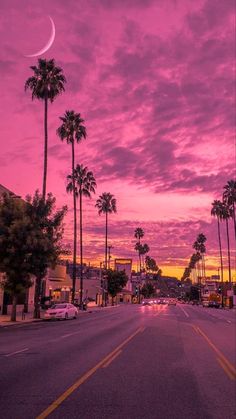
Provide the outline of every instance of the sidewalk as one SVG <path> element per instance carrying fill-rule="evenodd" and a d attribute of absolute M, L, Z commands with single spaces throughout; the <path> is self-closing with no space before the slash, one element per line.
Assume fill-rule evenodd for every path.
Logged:
<path fill-rule="evenodd" d="M 11 316 L 9 315 L 0 315 L 0 327 L 5 326 L 12 326 L 17 324 L 26 323 L 30 323 L 35 322 L 42 321 L 42 319 L 33 319 L 33 313 L 26 313 L 24 319 L 22 319 L 22 316 L 19 312 L 16 317 L 16 322 L 12 322 L 10 319 Z"/>
<path fill-rule="evenodd" d="M 37 322 L 40 322 L 44 320 L 44 311 L 41 311 L 41 318 L 39 319 L 34 319 L 33 316 L 33 312 L 27 313 L 25 313 L 25 317 L 26 318 L 22 319 L 22 315 L 21 313 L 17 313 L 16 322 L 12 322 L 10 319 L 10 315 L 1 315 L 0 313 L 0 327 L 5 327 L 17 325 L 22 324 Z M 88 307 L 87 310 L 81 311 L 83 310 L 79 310 L 78 313 L 80 315 L 88 313 L 97 312 L 106 309 L 118 307 L 119 305 L 112 306 L 111 305 L 104 307 L 98 306 L 92 307 Z"/>

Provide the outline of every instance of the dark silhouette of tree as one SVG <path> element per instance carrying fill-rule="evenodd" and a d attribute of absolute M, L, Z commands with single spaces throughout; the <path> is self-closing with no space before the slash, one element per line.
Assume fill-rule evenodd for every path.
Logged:
<path fill-rule="evenodd" d="M 117 212 L 116 200 L 112 194 L 108 192 L 109 193 L 103 193 L 103 194 L 99 196 L 99 198 L 96 203 L 95 207 L 99 209 L 98 210 L 99 215 L 104 214 L 105 214 L 105 269 L 107 269 L 107 251 L 108 247 L 107 243 L 108 239 L 108 214 L 115 213 Z"/>
<path fill-rule="evenodd" d="M 56 66 L 54 59 L 47 60 L 45 59 L 38 59 L 38 66 L 33 66 L 29 67 L 33 70 L 34 75 L 32 77 L 28 78 L 25 84 L 25 90 L 30 89 L 32 92 L 32 100 L 36 98 L 36 99 L 44 101 L 44 158 L 43 181 L 43 185 L 42 192 L 43 198 L 45 201 L 46 195 L 47 169 L 48 134 L 48 101 L 53 102 L 57 96 L 65 90 L 64 87 L 66 80 L 61 68 Z"/>
<path fill-rule="evenodd" d="M 83 124 L 84 121 L 81 117 L 80 113 L 75 113 L 73 110 L 69 111 L 67 110 L 63 117 L 59 117 L 63 124 L 57 129 L 57 134 L 62 141 L 66 140 L 67 144 L 70 144 L 72 148 L 72 170 L 71 174 L 72 178 L 72 183 L 74 217 L 74 229 L 73 252 L 73 256 L 72 289 L 72 301 L 73 303 L 75 298 L 76 278 L 77 242 L 77 223 L 76 200 L 75 177 L 74 178 L 75 162 L 75 143 L 79 143 L 83 138 L 85 139 L 87 135 L 85 126 Z"/>
<path fill-rule="evenodd" d="M 229 212 L 232 216 L 234 224 L 234 228 L 235 238 L 236 240 L 236 222 L 235 215 L 236 195 L 236 181 L 232 180 L 231 180 L 227 182 L 227 183 L 224 187 L 223 198 L 223 202 L 228 206 Z"/>
<path fill-rule="evenodd" d="M 138 252 L 139 259 L 140 271 L 141 273 L 141 255 L 140 251 L 141 247 L 140 248 L 141 242 L 141 238 L 145 237 L 144 236 L 144 232 L 142 228 L 136 228 L 134 233 L 134 237 L 138 239 L 138 241 L 135 246 L 135 250 Z"/>
<path fill-rule="evenodd" d="M 76 198 L 79 198 L 80 225 L 80 305 L 82 308 L 83 298 L 83 233 L 82 235 L 83 229 L 83 223 L 82 214 L 83 216 L 82 207 L 82 198 L 84 197 L 91 198 L 91 193 L 95 193 L 96 183 L 95 179 L 92 172 L 88 170 L 88 168 L 78 164 L 77 165 L 74 171 L 75 187 L 75 194 Z M 73 192 L 73 183 L 72 174 L 66 177 L 68 181 L 67 188 L 67 192 Z"/>
<path fill-rule="evenodd" d="M 217 218 L 218 237 L 219 247 L 220 256 L 221 274 L 221 280 L 223 283 L 223 262 L 222 251 L 221 234 L 220 229 L 220 225 L 222 210 L 222 204 L 220 200 L 214 200 L 212 204 L 211 215 Z"/>

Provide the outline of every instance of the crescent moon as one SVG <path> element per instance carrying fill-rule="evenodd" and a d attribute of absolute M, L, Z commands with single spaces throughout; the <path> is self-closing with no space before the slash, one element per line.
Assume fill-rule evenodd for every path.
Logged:
<path fill-rule="evenodd" d="M 50 37 L 47 43 L 42 49 L 37 52 L 33 54 L 27 55 L 24 56 L 26 57 L 36 57 L 43 54 L 47 51 L 49 50 L 49 49 L 52 45 L 54 41 L 55 37 L 55 25 L 52 18 L 49 16 L 48 16 L 50 20 L 51 24 L 51 32 Z"/>

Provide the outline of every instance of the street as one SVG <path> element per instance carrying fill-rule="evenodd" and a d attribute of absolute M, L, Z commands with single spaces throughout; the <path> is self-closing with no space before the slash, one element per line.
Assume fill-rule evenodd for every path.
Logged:
<path fill-rule="evenodd" d="M 177 306 L 157 305 L 153 306 L 123 305 L 81 315 L 75 320 L 32 323 L 0 328 L 0 384 L 1 418 L 6 419 L 42 419 L 48 417 L 55 419 L 79 418 L 84 419 L 142 418 L 179 419 L 185 418 L 202 419 L 236 418 L 236 373 L 235 362 L 236 324 L 235 311 L 211 309 L 185 304 L 177 304 Z"/>

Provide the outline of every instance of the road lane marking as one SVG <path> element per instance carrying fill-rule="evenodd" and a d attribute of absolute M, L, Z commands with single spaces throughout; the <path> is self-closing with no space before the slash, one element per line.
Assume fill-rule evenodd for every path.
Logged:
<path fill-rule="evenodd" d="M 7 357 L 13 356 L 13 355 L 21 353 L 26 351 L 30 349 L 28 348 L 24 348 L 24 349 L 10 353 L 5 355 Z"/>
<path fill-rule="evenodd" d="M 217 361 L 218 361 L 222 368 L 231 380 L 234 380 L 235 378 L 233 374 L 231 372 L 227 367 L 228 366 L 224 364 L 223 360 L 220 359 L 222 358 L 217 357 Z"/>
<path fill-rule="evenodd" d="M 117 358 L 117 356 L 119 356 L 122 351 L 123 350 L 120 350 L 116 352 L 113 356 L 113 357 L 110 358 L 107 362 L 103 364 L 102 368 L 106 368 L 107 367 L 111 364 L 113 360 Z"/>
<path fill-rule="evenodd" d="M 189 317 L 189 315 L 185 310 L 184 308 L 180 306 L 179 308 L 183 311 L 186 317 Z"/>
<path fill-rule="evenodd" d="M 38 416 L 37 415 L 36 419 L 44 419 L 48 417 L 54 410 L 60 406 L 63 401 L 64 401 L 77 389 L 90 377 L 101 367 L 106 363 L 122 348 L 132 339 L 139 333 L 143 332 L 144 328 L 140 327 L 132 334 L 119 345 L 111 352 L 106 356 L 92 368 L 80 378 L 62 394 Z"/>
<path fill-rule="evenodd" d="M 63 339 L 74 335 L 79 334 L 82 332 L 80 331 L 76 331 L 78 332 L 69 333 L 71 334 L 66 334 L 61 336 L 60 339 Z"/>
<path fill-rule="evenodd" d="M 208 344 L 214 351 L 217 355 L 221 361 L 226 367 L 230 372 L 232 375 L 234 380 L 236 377 L 236 369 L 234 366 L 213 343 L 208 337 L 199 327 L 193 326 L 196 331 L 206 340 Z"/>

